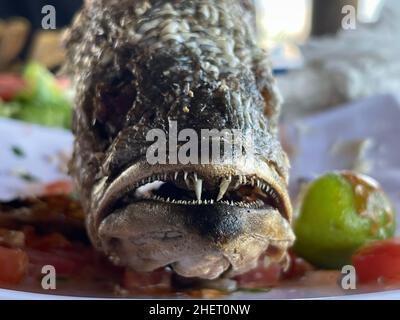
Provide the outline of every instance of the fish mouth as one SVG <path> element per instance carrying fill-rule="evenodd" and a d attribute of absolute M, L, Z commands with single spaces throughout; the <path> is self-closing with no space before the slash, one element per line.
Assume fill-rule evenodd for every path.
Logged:
<path fill-rule="evenodd" d="M 98 205 L 96 209 L 96 219 L 98 223 L 116 208 L 133 202 L 146 201 L 166 202 L 170 205 L 199 206 L 224 204 L 229 206 L 251 208 L 273 207 L 278 210 L 285 219 L 291 220 L 292 209 L 286 187 L 285 177 L 283 177 L 269 165 L 260 166 L 251 170 L 247 167 L 241 170 L 240 165 L 229 165 L 223 164 L 215 165 L 149 165 L 145 162 L 139 162 L 124 171 L 106 187 L 106 178 L 97 185 L 94 189 L 93 197 Z"/>
<path fill-rule="evenodd" d="M 230 270 L 236 274 L 246 271 L 254 266 L 260 254 L 272 245 L 279 248 L 277 260 L 282 259 L 287 248 L 295 240 L 290 227 L 291 209 L 283 178 L 269 164 L 259 168 L 241 168 L 237 165 L 149 165 L 143 162 L 139 162 L 126 170 L 108 185 L 103 181 L 93 195 L 97 200 L 98 205 L 88 220 L 94 242 L 117 264 L 127 265 L 142 271 L 150 271 L 169 264 L 178 273 L 183 276 L 213 279 Z"/>

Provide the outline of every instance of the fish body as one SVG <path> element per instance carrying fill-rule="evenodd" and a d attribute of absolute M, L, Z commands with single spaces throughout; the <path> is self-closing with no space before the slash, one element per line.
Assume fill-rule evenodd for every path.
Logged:
<path fill-rule="evenodd" d="M 95 247 L 109 256 L 114 263 L 143 271 L 149 271 L 168 265 L 181 276 L 213 279 L 222 275 L 236 275 L 247 271 L 255 266 L 260 255 L 266 251 L 271 261 L 287 262 L 287 250 L 295 239 L 290 225 L 292 213 L 287 190 L 289 161 L 278 139 L 278 122 L 280 103 L 267 54 L 257 46 L 254 8 L 251 1 L 241 0 L 162 1 L 98 0 L 86 2 L 66 35 L 67 61 L 65 69 L 72 77 L 76 93 L 73 129 L 75 136 L 73 159 L 70 168 L 84 208 L 88 233 Z M 241 145 L 218 161 L 180 161 L 179 152 L 186 145 L 179 133 L 194 133 L 202 139 L 202 130 L 215 130 L 222 132 L 227 129 L 234 131 Z M 149 140 L 149 132 L 165 131 L 166 163 L 149 163 L 149 153 L 155 142 Z M 200 140 L 194 149 L 204 151 Z M 207 155 L 199 160 L 210 160 Z"/>

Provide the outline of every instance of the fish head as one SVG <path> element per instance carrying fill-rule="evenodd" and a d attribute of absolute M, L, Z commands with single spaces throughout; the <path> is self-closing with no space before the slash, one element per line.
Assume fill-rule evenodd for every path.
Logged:
<path fill-rule="evenodd" d="M 255 266 L 261 254 L 267 252 L 271 261 L 286 262 L 287 250 L 295 239 L 290 225 L 292 212 L 287 189 L 289 163 L 278 139 L 277 120 L 279 112 L 279 99 L 264 53 L 255 46 L 247 53 L 251 64 L 238 63 L 229 69 L 227 61 L 238 57 L 220 57 L 223 61 L 212 63 L 204 60 L 206 49 L 209 57 L 224 49 L 225 44 L 211 37 L 208 47 L 191 38 L 184 44 L 171 43 L 171 29 L 168 39 L 152 40 L 144 24 L 121 27 L 113 24 L 125 17 L 128 7 L 118 8 L 110 4 L 108 20 L 104 21 L 103 7 L 81 12 L 68 39 L 70 67 L 73 71 L 77 93 L 74 123 L 75 143 L 71 169 L 87 215 L 86 223 L 89 235 L 95 247 L 104 253 L 116 264 L 130 267 L 140 271 L 151 271 L 167 265 L 182 276 L 213 279 L 223 275 L 235 275 L 248 271 Z M 177 4 L 173 9 L 199 33 L 210 28 L 206 22 L 185 18 L 187 7 Z M 148 23 L 154 22 L 155 28 L 167 18 L 154 8 L 152 14 L 148 13 Z M 106 35 L 117 28 L 124 37 L 116 35 L 119 45 L 110 42 Z M 224 40 L 238 44 L 243 39 L 230 33 Z M 231 10 L 233 14 L 248 13 L 242 7 Z M 243 23 L 238 30 L 251 31 L 249 24 Z M 95 58 L 91 52 L 100 51 L 100 58 Z M 228 12 L 218 6 L 219 14 Z"/>

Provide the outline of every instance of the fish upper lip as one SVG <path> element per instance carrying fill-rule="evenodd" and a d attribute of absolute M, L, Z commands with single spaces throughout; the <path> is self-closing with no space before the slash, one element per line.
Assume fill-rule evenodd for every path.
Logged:
<path fill-rule="evenodd" d="M 209 181 L 213 179 L 217 184 L 223 177 L 234 176 L 244 176 L 248 178 L 253 177 L 255 184 L 260 183 L 268 186 L 279 199 L 276 200 L 281 204 L 278 209 L 287 220 L 291 221 L 291 206 L 284 179 L 271 170 L 270 174 L 266 173 L 265 169 L 270 167 L 266 164 L 262 170 L 252 170 L 247 166 L 242 166 L 243 169 L 239 169 L 240 165 L 213 164 L 207 165 L 150 165 L 144 161 L 139 161 L 131 166 L 120 174 L 119 176 L 109 183 L 106 176 L 94 190 L 92 197 L 97 205 L 94 211 L 97 228 L 101 222 L 107 215 L 107 211 L 113 203 L 119 199 L 123 195 L 134 190 L 140 186 L 151 181 L 159 176 L 164 177 L 173 175 L 177 172 L 181 174 L 190 173 L 195 173 L 199 177 L 203 178 Z M 212 203 L 201 203 L 210 205 L 219 203 L 224 204 L 221 202 L 216 202 Z M 230 205 L 236 205 L 229 203 L 224 203 Z"/>

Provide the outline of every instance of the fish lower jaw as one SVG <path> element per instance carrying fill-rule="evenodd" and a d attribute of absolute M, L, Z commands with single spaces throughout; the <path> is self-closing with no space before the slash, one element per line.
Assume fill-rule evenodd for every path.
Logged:
<path fill-rule="evenodd" d="M 181 205 L 186 205 L 190 206 L 191 205 L 195 206 L 204 205 L 216 205 L 221 204 L 230 206 L 234 207 L 251 208 L 261 208 L 264 204 L 264 202 L 260 200 L 251 201 L 251 202 L 227 200 L 221 200 L 217 201 L 213 199 L 195 200 L 180 200 L 165 198 L 158 196 L 152 196 L 146 199 L 150 200 L 164 202 L 172 204 Z"/>

